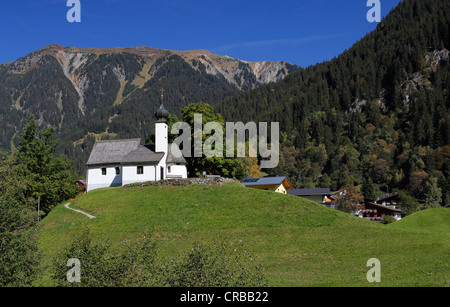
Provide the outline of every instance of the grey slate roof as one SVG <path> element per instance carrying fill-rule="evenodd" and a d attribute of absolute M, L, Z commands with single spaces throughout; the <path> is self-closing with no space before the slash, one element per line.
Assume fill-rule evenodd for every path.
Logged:
<path fill-rule="evenodd" d="M 122 162 L 124 157 L 128 155 L 131 152 L 139 148 L 141 140 L 138 138 L 134 139 L 118 140 L 112 140 L 96 141 L 92 150 L 89 158 L 86 164 L 86 166 L 93 165 L 118 164 Z"/>
<path fill-rule="evenodd" d="M 286 178 L 287 177 L 266 177 L 262 178 L 248 178 L 244 179 L 241 181 L 244 185 L 245 186 L 252 186 L 271 185 L 277 185 L 282 183 Z"/>
<path fill-rule="evenodd" d="M 154 153 L 154 146 L 144 146 L 140 145 L 141 139 L 137 138 L 136 139 L 110 140 L 98 141 L 95 143 L 89 158 L 86 164 L 88 166 L 99 165 L 122 164 L 135 164 L 139 163 L 146 164 L 158 163 L 164 157 L 164 153 Z M 171 147 L 169 143 L 169 151 L 167 157 L 167 163 L 177 163 L 186 164 L 184 157 L 176 158 L 171 152 Z"/>
<path fill-rule="evenodd" d="M 183 156 L 179 157 L 173 154 L 172 149 L 172 144 L 169 144 L 168 154 L 166 162 L 168 163 L 172 163 L 185 164 L 187 163 L 184 157 Z M 175 146 L 177 145 L 175 144 L 174 144 Z"/>
<path fill-rule="evenodd" d="M 331 193 L 330 188 L 319 188 L 315 189 L 297 189 L 289 190 L 287 191 L 289 195 L 302 196 L 322 195 L 330 195 Z"/>
<path fill-rule="evenodd" d="M 136 149 L 130 152 L 125 156 L 123 158 L 121 162 L 123 164 L 148 163 L 157 163 L 164 157 L 164 153 L 156 153 L 152 151 L 149 147 L 145 146 L 141 146 Z"/>
<path fill-rule="evenodd" d="M 166 159 L 166 163 L 172 163 L 183 164 L 187 164 L 187 163 L 184 157 L 183 156 L 179 157 L 178 157 L 172 153 L 172 144 L 168 144 L 168 154 Z M 155 145 L 148 145 L 148 149 L 149 148 L 153 151 L 155 151 Z M 175 145 L 176 147 L 176 144 Z"/>

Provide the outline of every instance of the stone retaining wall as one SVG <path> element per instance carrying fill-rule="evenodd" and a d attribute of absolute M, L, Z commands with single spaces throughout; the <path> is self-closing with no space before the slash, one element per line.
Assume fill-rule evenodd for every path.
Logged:
<path fill-rule="evenodd" d="M 175 179 L 166 180 L 160 181 L 152 181 L 140 183 L 135 183 L 124 186 L 129 187 L 135 187 L 156 186 L 175 186 L 198 185 L 221 185 L 228 182 L 234 182 L 239 183 L 239 181 L 237 180 L 221 177 L 219 176 L 215 177 L 211 177 L 199 178 Z"/>

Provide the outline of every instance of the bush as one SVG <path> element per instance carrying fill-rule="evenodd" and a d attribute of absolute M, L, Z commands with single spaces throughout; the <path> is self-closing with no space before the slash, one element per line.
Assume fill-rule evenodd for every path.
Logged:
<path fill-rule="evenodd" d="M 230 245 L 222 242 L 208 245 L 201 243 L 195 244 L 191 251 L 177 260 L 169 262 L 166 271 L 166 281 L 169 286 L 178 287 L 257 287 L 266 286 L 265 279 L 261 266 L 254 263 L 252 256 L 238 247 L 234 248 Z M 248 262 L 253 263 L 248 266 Z"/>
<path fill-rule="evenodd" d="M 91 287 L 117 287 L 140 286 L 157 286 L 161 283 L 156 279 L 159 275 L 157 267 L 155 266 L 156 254 L 156 244 L 149 239 L 144 235 L 136 242 L 124 242 L 120 252 L 114 253 L 110 245 L 93 243 L 90 233 L 86 230 L 67 247 L 60 252 L 54 259 L 53 278 L 60 286 Z M 67 261 L 72 258 L 79 259 L 81 267 L 81 282 L 77 282 L 69 283 L 67 279 L 67 273 L 70 269 L 67 265 Z"/>
<path fill-rule="evenodd" d="M 14 232 L 0 232 L 0 287 L 30 287 L 37 278 L 39 272 L 39 255 L 37 244 L 37 240 L 34 229 L 32 230 Z"/>
<path fill-rule="evenodd" d="M 385 216 L 381 223 L 384 224 L 389 224 L 395 222 L 395 219 L 391 216 Z"/>
<path fill-rule="evenodd" d="M 72 243 L 61 251 L 54 259 L 52 277 L 56 282 L 58 286 L 93 287 L 160 287 L 164 286 L 181 287 L 224 287 L 265 286 L 265 278 L 260 265 L 256 264 L 253 258 L 243 250 L 224 243 L 214 243 L 210 245 L 199 243 L 195 244 L 191 251 L 181 256 L 176 260 L 163 261 L 157 258 L 157 251 L 156 244 L 148 236 L 144 235 L 138 240 L 134 242 L 125 242 L 118 252 L 113 250 L 109 245 L 97 244 L 92 241 L 90 233 L 86 230 L 80 237 L 74 239 Z M 67 261 L 73 258 L 78 259 L 80 263 L 80 272 L 81 278 L 80 282 L 68 283 L 67 274 L 71 267 L 67 267 Z"/>

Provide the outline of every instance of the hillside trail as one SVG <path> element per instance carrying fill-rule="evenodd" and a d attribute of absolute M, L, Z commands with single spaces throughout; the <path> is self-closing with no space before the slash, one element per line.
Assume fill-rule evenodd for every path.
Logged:
<path fill-rule="evenodd" d="M 91 219 L 97 218 L 96 217 L 84 212 L 80 210 L 74 209 L 69 207 L 70 203 L 68 203 L 64 205 L 67 209 L 80 213 L 84 215 L 85 215 Z"/>

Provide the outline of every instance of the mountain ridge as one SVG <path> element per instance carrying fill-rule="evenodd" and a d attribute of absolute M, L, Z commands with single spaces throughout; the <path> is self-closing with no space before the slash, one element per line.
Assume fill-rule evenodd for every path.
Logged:
<path fill-rule="evenodd" d="M 65 47 L 58 44 L 51 44 L 16 60 L 15 62 L 0 63 L 0 65 L 9 66 L 8 73 L 26 73 L 27 70 L 34 68 L 37 61 L 33 56 L 51 55 L 58 59 L 62 66 L 66 66 L 66 60 L 72 61 L 76 57 L 80 60 L 85 55 L 94 55 L 98 56 L 108 54 L 128 53 L 143 57 L 147 60 L 149 64 L 154 64 L 159 58 L 173 54 L 179 55 L 189 63 L 193 60 L 199 58 L 202 63 L 208 65 L 208 72 L 212 74 L 220 73 L 229 81 L 242 90 L 242 84 L 238 84 L 231 76 L 238 66 L 239 68 L 239 63 L 247 64 L 256 77 L 257 83 L 252 85 L 253 88 L 259 85 L 271 82 L 275 82 L 289 74 L 290 71 L 298 69 L 296 65 L 281 61 L 254 61 L 254 62 L 237 59 L 226 55 L 218 55 L 206 50 L 180 50 L 160 49 L 146 46 L 132 47 L 86 48 L 82 48 L 71 46 Z M 86 63 L 77 61 L 75 64 L 82 65 Z M 11 68 L 19 65 L 19 70 Z M 77 65 L 75 69 L 80 68 Z M 69 56 L 68 60 L 65 56 Z"/>
<path fill-rule="evenodd" d="M 65 47 L 54 43 L 18 59 L 14 62 L 0 64 L 0 148 L 9 149 L 11 139 L 18 135 L 31 114 L 34 114 L 40 127 L 56 126 L 56 135 L 60 140 L 59 150 L 76 161 L 77 169 L 83 171 L 85 154 L 93 144 L 92 136 L 99 137 L 143 137 L 152 133 L 154 120 L 153 114 L 159 105 L 160 89 L 165 88 L 165 105 L 171 113 L 178 114 L 183 106 L 190 103 L 205 102 L 213 105 L 227 97 L 272 82 L 278 81 L 300 67 L 284 62 L 248 62 L 222 55 L 217 55 L 205 50 L 174 51 L 149 47 L 92 48 Z M 69 148 L 72 143 L 79 144 L 80 148 Z M 87 143 L 81 145 L 79 141 L 88 139 Z"/>
<path fill-rule="evenodd" d="M 114 75 L 120 83 L 120 87 L 116 93 L 114 105 L 120 104 L 127 97 L 123 95 L 126 84 L 142 89 L 146 83 L 152 79 L 159 69 L 151 69 L 159 60 L 174 55 L 178 55 L 195 70 L 199 71 L 201 62 L 206 73 L 210 75 L 222 77 L 241 92 L 265 84 L 278 81 L 298 67 L 282 61 L 274 62 L 265 61 L 257 62 L 248 62 L 221 55 L 217 55 L 205 50 L 197 50 L 177 51 L 147 47 L 103 48 L 90 48 L 66 47 L 56 44 L 51 44 L 18 59 L 14 62 L 0 64 L 6 71 L 6 75 L 24 75 L 35 69 L 39 69 L 40 60 L 47 55 L 57 60 L 66 78 L 70 81 L 78 96 L 78 107 L 84 117 L 86 111 L 85 100 L 85 92 L 90 85 L 90 79 L 86 72 L 86 67 L 103 56 L 111 56 L 129 54 L 136 56 L 140 66 L 138 70 L 127 74 L 128 67 L 119 63 L 111 69 Z M 12 105 L 19 111 L 23 109 L 20 103 L 23 95 L 19 95 Z M 57 101 L 57 106 L 61 111 L 61 106 Z"/>

